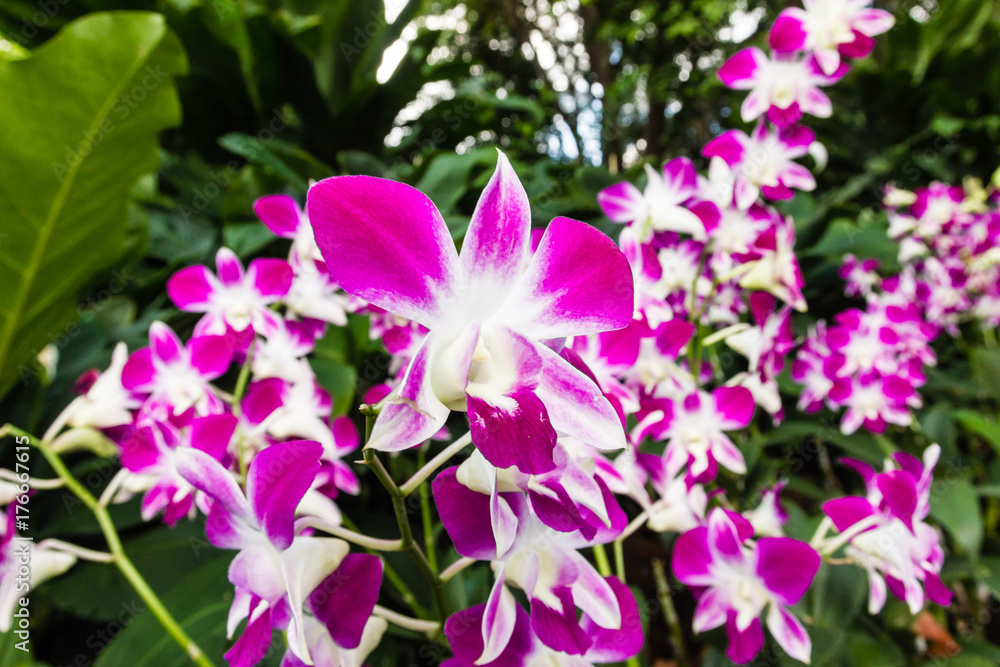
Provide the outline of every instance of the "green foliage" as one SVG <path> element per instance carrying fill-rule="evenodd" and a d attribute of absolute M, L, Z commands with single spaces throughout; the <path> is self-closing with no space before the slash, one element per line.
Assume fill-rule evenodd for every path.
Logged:
<path fill-rule="evenodd" d="M 127 192 L 140 176 L 157 168 L 157 134 L 179 122 L 180 110 L 172 79 L 185 71 L 186 63 L 181 46 L 160 15 L 120 13 L 91 16 L 71 25 L 55 39 L 26 59 L 0 63 L 0 87 L 5 91 L 0 106 L 0 126 L 17 129 L 18 137 L 8 137 L 0 170 L 0 206 L 5 212 L 5 231 L 0 246 L 0 364 L 0 396 L 17 380 L 31 374 L 28 365 L 47 340 L 67 333 L 74 318 L 78 288 L 120 258 L 125 246 Z"/>

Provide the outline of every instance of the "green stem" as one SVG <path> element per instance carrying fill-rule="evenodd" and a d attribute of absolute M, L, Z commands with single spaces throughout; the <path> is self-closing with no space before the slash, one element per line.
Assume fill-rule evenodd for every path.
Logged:
<path fill-rule="evenodd" d="M 87 489 L 76 480 L 58 455 L 46 443 L 40 442 L 33 436 L 8 424 L 0 430 L 0 437 L 8 433 L 28 439 L 29 444 L 39 449 L 56 473 L 93 514 L 97 520 L 113 557 L 113 562 L 168 633 L 194 663 L 202 667 L 213 667 L 213 663 L 206 657 L 201 649 L 188 635 L 165 607 L 125 553 L 122 543 L 109 513 Z"/>
<path fill-rule="evenodd" d="M 241 402 L 247 387 L 249 379 L 253 357 L 256 345 L 256 340 L 251 342 L 247 351 L 245 361 L 240 370 L 234 391 L 232 408 L 236 416 L 240 418 L 241 412 Z M 241 432 L 237 436 L 237 462 L 241 475 L 245 479 L 247 474 L 248 464 L 243 449 L 244 439 Z"/>
<path fill-rule="evenodd" d="M 623 540 L 614 540 L 613 549 L 615 559 L 616 571 L 616 575 L 623 584 L 626 583 L 625 562 L 624 557 Z"/>
<path fill-rule="evenodd" d="M 433 523 L 431 513 L 431 509 L 430 488 L 425 484 L 420 484 L 419 489 L 421 504 L 422 524 L 424 536 L 424 546 L 429 563 L 431 567 L 435 572 L 439 572 L 433 528 Z M 418 467 L 423 468 L 426 463 L 426 451 L 422 446 L 418 453 Z"/>
<path fill-rule="evenodd" d="M 612 572 L 610 563 L 604 545 L 598 544 L 593 546 L 593 551 L 598 570 L 603 577 L 607 577 L 611 575 Z"/>
<path fill-rule="evenodd" d="M 438 572 L 433 568 L 414 538 L 409 521 L 405 499 L 405 495 L 394 482 L 382 463 L 371 449 L 364 449 L 364 459 L 366 463 L 391 496 L 393 506 L 403 545 L 403 550 L 409 552 L 421 573 L 431 586 L 437 609 L 439 620 L 443 622 L 447 615 L 447 611 L 444 601 L 443 591 Z"/>
<path fill-rule="evenodd" d="M 652 567 L 657 590 L 657 595 L 665 616 L 670 633 L 671 643 L 678 665 L 683 667 L 692 664 L 687 654 L 683 632 L 677 612 L 672 600 L 669 584 L 662 561 L 655 558 L 652 562 Z"/>

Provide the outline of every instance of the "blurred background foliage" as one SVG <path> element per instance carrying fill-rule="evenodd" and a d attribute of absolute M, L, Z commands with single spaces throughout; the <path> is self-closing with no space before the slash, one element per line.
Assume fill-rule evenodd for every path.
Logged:
<path fill-rule="evenodd" d="M 0 148 L 14 166 L 0 173 L 0 202 L 11 211 L 33 200 L 58 236 L 83 223 L 91 232 L 27 285 L 0 284 L 0 297 L 23 294 L 24 306 L 52 299 L 48 317 L 24 322 L 13 310 L 0 315 L 6 337 L 28 340 L 0 351 L 4 390 L 0 418 L 39 432 L 70 399 L 72 382 L 86 369 L 106 366 L 115 340 L 141 347 L 150 321 L 165 319 L 182 331 L 195 320 L 172 311 L 163 291 L 166 279 L 183 265 L 209 262 L 221 243 L 244 256 L 284 254 L 284 248 L 253 218 L 252 201 L 265 193 L 286 192 L 303 201 L 309 181 L 336 174 L 368 174 L 405 180 L 430 195 L 460 240 L 477 196 L 495 165 L 494 145 L 506 150 L 528 190 L 536 225 L 565 214 L 611 230 L 596 204 L 596 192 L 619 179 L 642 181 L 642 165 L 685 154 L 704 167 L 699 148 L 724 129 L 740 126 L 737 97 L 717 82 L 715 70 L 736 49 L 763 42 L 766 27 L 787 2 L 735 0 L 467 0 L 0 0 L 0 123 Z M 898 23 L 832 92 L 834 117 L 809 122 L 831 154 L 816 191 L 784 205 L 796 220 L 811 312 L 795 322 L 798 331 L 849 306 L 836 271 L 845 252 L 881 258 L 891 268 L 896 253 L 877 205 L 886 181 L 908 188 L 971 176 L 988 179 L 1000 161 L 1000 3 L 979 0 L 886 0 Z M 890 440 L 869 435 L 841 436 L 830 417 L 806 418 L 791 411 L 796 389 L 788 382 L 790 420 L 741 443 L 752 467 L 744 488 L 730 490 L 752 504 L 752 492 L 781 474 L 792 477 L 790 495 L 808 511 L 793 510 L 791 527 L 808 536 L 820 500 L 857 481 L 829 462 L 846 453 L 876 462 L 895 447 L 914 450 L 936 440 L 944 447 L 946 491 L 934 511 L 949 536 L 948 581 L 960 591 L 954 610 L 927 618 L 964 646 L 961 655 L 933 663 L 978 667 L 1000 663 L 1000 573 L 1000 424 L 1000 356 L 998 350 L 940 342 L 941 363 L 927 384 L 920 432 Z M 33 594 L 34 660 L 50 665 L 171 665 L 185 662 L 150 616 L 135 607 L 127 584 L 108 568 L 85 564 Z M 172 530 L 141 524 L 135 502 L 114 508 L 136 563 L 205 648 L 218 659 L 225 648 L 224 620 L 231 593 L 222 573 L 229 556 L 209 549 L 197 524 Z M 864 615 L 865 578 L 856 570 L 823 568 L 808 609 L 817 665 L 923 665 L 914 648 L 914 620 L 900 603 L 876 619 Z M 52 166 L 76 147 L 74 136 L 48 136 L 51 126 L 92 127 L 97 113 L 82 93 L 113 74 L 115 60 L 153 65 L 152 52 L 172 63 L 166 88 L 131 107 L 136 136 L 123 132 L 83 161 L 100 159 L 114 186 L 83 175 L 67 188 L 76 213 L 47 208 L 65 181 L 52 181 Z M 316 373 L 335 396 L 337 412 L 347 412 L 385 371 L 381 346 L 368 340 L 365 321 L 353 320 L 348 328 L 330 335 L 317 353 Z M 99 546 L 95 524 L 57 494 L 32 501 L 40 536 L 59 534 Z M 371 665 L 433 665 L 441 651 L 404 635 L 378 649 Z M 630 579 L 650 601 L 656 596 L 648 563 L 668 554 L 655 535 L 631 540 Z M 361 498 L 345 500 L 345 511 L 373 534 L 385 533 L 390 510 L 367 486 Z M 30 210 L 1 222 L 4 234 L 43 256 L 47 251 Z M 66 65 L 48 79 L 29 67 L 29 52 L 59 38 Z M 658 607 L 650 605 L 648 664 L 671 655 Z M 448 586 L 454 608 L 485 599 L 486 576 Z M 32 343 L 53 341 L 60 357 L 54 372 L 35 361 Z M 93 463 L 77 472 L 99 487 L 114 474 Z M 951 639 L 920 630 L 933 655 L 947 653 Z M 149 24 L 130 53 L 123 45 L 139 18 Z M 25 657 L 5 641 L 0 664 L 24 664 Z M 65 281 L 43 279 L 61 272 L 58 262 L 71 263 L 75 295 Z M 141 149 L 165 127 L 159 139 L 159 168 Z M 108 25 L 95 12 L 150 11 L 158 16 L 120 14 Z M 708 648 L 704 665 L 728 664 L 720 651 Z M 984 608 L 974 593 L 985 586 L 994 595 Z M 679 593 L 682 618 L 691 619 L 687 593 Z M 412 575 L 404 559 L 394 564 L 404 577 Z M 77 298 L 74 311 L 59 295 Z M 398 474 L 413 463 L 400 458 Z"/>

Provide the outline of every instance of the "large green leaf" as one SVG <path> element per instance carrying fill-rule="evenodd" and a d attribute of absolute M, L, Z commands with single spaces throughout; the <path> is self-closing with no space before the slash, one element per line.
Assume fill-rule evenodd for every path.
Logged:
<path fill-rule="evenodd" d="M 0 63 L 0 178 L 0 210 L 3 214 L 0 242 L 0 394 L 5 393 L 46 343 L 72 333 L 76 293 L 81 285 L 112 265 L 124 249 L 128 192 L 139 177 L 158 168 L 157 135 L 162 129 L 179 124 L 180 107 L 172 79 L 187 70 L 183 49 L 159 15 L 142 12 L 118 12 L 91 15 L 67 25 L 58 35 L 23 60 Z"/>

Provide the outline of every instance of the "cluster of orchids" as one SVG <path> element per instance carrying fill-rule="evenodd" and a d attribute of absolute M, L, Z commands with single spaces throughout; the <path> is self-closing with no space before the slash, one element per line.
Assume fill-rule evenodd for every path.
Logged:
<path fill-rule="evenodd" d="M 924 368 L 936 362 L 931 343 L 941 332 L 957 337 L 960 325 L 974 322 L 983 336 L 991 336 L 1000 319 L 1000 218 L 998 190 L 970 178 L 963 187 L 935 183 L 911 192 L 888 186 L 883 202 L 889 219 L 888 235 L 899 244 L 898 261 L 902 269 L 893 275 L 882 277 L 877 260 L 846 256 L 841 272 L 847 295 L 865 300 L 865 310 L 853 308 L 835 316 L 833 324 L 819 322 L 798 352 L 792 368 L 793 377 L 804 386 L 798 408 L 810 412 L 826 407 L 834 410 L 845 408 L 840 430 L 850 434 L 862 426 L 879 434 L 890 424 L 906 426 L 912 423 L 911 409 L 922 405 L 918 390 L 925 382 Z"/>
<path fill-rule="evenodd" d="M 330 177 L 311 186 L 304 210 L 285 194 L 258 199 L 255 213 L 275 235 L 292 240 L 288 259 L 255 259 L 246 268 L 231 250 L 220 249 L 214 265 L 183 268 L 168 281 L 167 293 L 179 310 L 201 314 L 186 343 L 162 321 L 150 326 L 148 347 L 130 353 L 120 343 L 108 369 L 81 377 L 78 395 L 40 440 L 48 452 L 68 451 L 73 434 L 85 432 L 111 444 L 123 467 L 94 504 L 97 509 L 141 495 L 142 516 L 172 525 L 204 514 L 210 543 L 237 552 L 228 573 L 235 592 L 228 624 L 232 667 L 253 666 L 267 653 L 275 630 L 286 634 L 285 666 L 359 667 L 392 623 L 451 645 L 450 667 L 560 664 L 576 667 L 634 660 L 644 646 L 641 615 L 620 563 L 613 576 L 604 545 L 620 544 L 640 528 L 673 534 L 672 575 L 695 595 L 694 631 L 726 627 L 730 659 L 745 664 L 765 646 L 764 626 L 790 657 L 809 662 L 812 642 L 793 608 L 808 590 L 824 559 L 840 551 L 869 574 L 871 613 L 881 610 L 889 589 L 917 612 L 927 599 L 947 605 L 951 595 L 938 577 L 944 556 L 936 530 L 925 522 L 937 447 L 918 458 L 897 453 L 881 473 L 850 459 L 867 493 L 828 501 L 820 529 L 809 542 L 785 536 L 780 482 L 765 490 L 756 507 L 739 509 L 716 482 L 748 473 L 737 435 L 753 423 L 758 406 L 775 424 L 785 416 L 777 380 L 795 346 L 791 311 L 805 311 L 793 221 L 769 204 L 815 187 L 815 179 L 796 158 L 825 155 L 801 116 L 830 116 L 831 102 L 819 88 L 836 82 L 894 21 L 865 0 L 805 0 L 805 7 L 783 11 L 770 34 L 771 56 L 752 48 L 733 55 L 718 74 L 733 89 L 749 90 L 741 115 L 757 129 L 725 132 L 705 146 L 707 178 L 682 156 L 647 172 L 645 190 L 624 182 L 598 194 L 608 218 L 624 225 L 617 244 L 590 225 L 563 217 L 532 231 L 528 196 L 502 152 L 458 251 L 443 217 L 428 197 L 406 184 L 367 176 Z M 968 272 L 979 263 L 996 273 L 996 212 L 950 188 L 935 186 L 912 197 L 893 192 L 893 233 L 911 264 L 899 279 L 878 280 L 870 263 L 852 261 L 844 271 L 851 290 L 868 299 L 867 311 L 852 310 L 810 335 L 791 371 L 805 386 L 799 408 L 847 406 L 844 431 L 908 423 L 932 337 L 913 295 L 930 293 L 942 314 L 964 310 L 996 323 L 996 285 Z M 364 394 L 365 442 L 351 416 L 337 416 L 309 361 L 317 341 L 349 318 L 363 316 L 391 356 L 388 380 Z M 362 444 L 364 463 L 386 488 L 396 509 L 401 539 L 378 539 L 360 533 L 336 503 L 362 486 L 351 464 Z M 413 604 L 414 618 L 379 604 L 385 564 L 379 551 L 408 551 L 435 592 L 435 615 Z M 443 568 L 412 537 L 404 498 L 420 489 L 432 502 L 459 559 Z M 446 609 L 440 586 L 479 562 L 491 570 L 493 583 L 487 599 L 467 610 Z M 0 620 L 10 623 L 14 527 L 8 522 L 0 547 Z M 38 573 L 53 577 L 94 552 L 51 540 L 34 546 L 52 564 Z M 438 450 L 406 483 L 397 484 L 380 458 Z M 746 359 L 728 378 L 719 343 Z"/>

